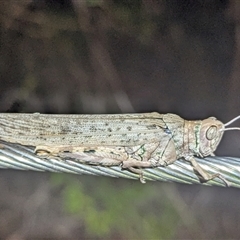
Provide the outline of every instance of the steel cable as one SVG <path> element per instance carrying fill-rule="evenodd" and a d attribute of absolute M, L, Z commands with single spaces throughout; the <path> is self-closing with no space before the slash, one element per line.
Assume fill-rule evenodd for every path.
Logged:
<path fill-rule="evenodd" d="M 88 165 L 71 160 L 51 159 L 41 158 L 34 154 L 34 148 L 24 146 L 17 144 L 12 144 L 4 142 L 0 142 L 0 168 L 5 169 L 27 170 L 38 171 L 44 171 L 64 173 L 97 175 L 102 176 L 135 179 L 139 179 L 139 175 L 126 170 L 122 170 L 120 166 L 105 167 L 101 166 Z M 192 166 L 186 161 L 179 159 L 172 164 L 166 167 L 150 168 L 143 170 L 144 177 L 147 181 L 151 180 L 156 181 L 174 182 L 192 184 L 200 183 L 199 180 L 193 171 Z M 210 173 L 219 173 L 234 187 L 240 187 L 240 158 L 230 157 L 208 157 L 203 159 L 199 158 L 196 158 L 197 162 L 207 171 Z M 216 178 L 215 179 L 203 184 L 205 185 L 214 186 L 225 186 L 224 182 L 220 179 Z"/>

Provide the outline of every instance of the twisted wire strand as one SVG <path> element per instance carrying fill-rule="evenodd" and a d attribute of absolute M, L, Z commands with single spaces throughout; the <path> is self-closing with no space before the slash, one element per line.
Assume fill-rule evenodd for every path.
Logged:
<path fill-rule="evenodd" d="M 41 158 L 34 154 L 34 148 L 24 146 L 17 144 L 12 144 L 4 142 L 0 142 L 0 168 L 5 169 L 27 170 L 38 171 L 43 171 L 78 174 L 85 174 L 103 176 L 134 179 L 139 179 L 139 175 L 126 170 L 122 170 L 120 166 L 115 166 L 109 167 L 89 165 L 70 160 L 52 159 Z M 192 166 L 186 161 L 179 159 L 172 164 L 166 167 L 162 167 L 143 169 L 144 178 L 148 181 L 157 181 L 174 182 L 192 184 L 200 183 L 199 180 L 193 171 Z M 240 187 L 240 158 L 230 157 L 208 157 L 203 159 L 199 158 L 196 158 L 197 162 L 208 172 L 212 174 L 215 173 L 219 173 L 229 182 L 231 187 Z M 226 186 L 221 179 L 215 178 L 215 179 L 203 184 L 205 185 L 214 186 Z"/>

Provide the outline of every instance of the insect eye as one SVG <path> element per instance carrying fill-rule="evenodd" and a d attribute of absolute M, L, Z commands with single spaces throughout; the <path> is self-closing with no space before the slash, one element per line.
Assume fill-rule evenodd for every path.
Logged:
<path fill-rule="evenodd" d="M 215 138 L 217 134 L 217 127 L 216 126 L 213 126 L 209 127 L 209 128 L 206 133 L 206 136 L 208 140 L 211 140 Z"/>

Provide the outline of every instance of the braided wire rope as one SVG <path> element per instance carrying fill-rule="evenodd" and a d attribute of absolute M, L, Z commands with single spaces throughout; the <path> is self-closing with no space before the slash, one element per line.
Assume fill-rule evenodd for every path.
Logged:
<path fill-rule="evenodd" d="M 73 160 L 59 159 L 54 158 L 48 159 L 38 157 L 34 152 L 34 148 L 24 146 L 17 144 L 6 143 L 1 141 L 0 144 L 0 168 L 3 169 L 28 170 L 33 171 L 42 171 L 77 174 L 83 174 L 112 177 L 134 179 L 139 179 L 139 175 L 126 170 L 122 170 L 120 166 L 105 167 L 103 166 L 97 166 L 81 163 Z M 156 181 L 175 182 L 189 184 L 196 184 L 200 183 L 192 168 L 192 166 L 186 161 L 179 159 L 172 164 L 166 167 L 148 168 L 143 170 L 144 178 L 147 181 Z M 224 177 L 232 187 L 240 187 L 240 158 L 230 157 L 209 157 L 202 159 L 197 157 L 196 159 L 200 166 L 210 173 L 220 173 L 222 177 Z M 215 178 L 215 179 L 203 184 L 205 185 L 214 186 L 226 186 L 221 179 Z"/>

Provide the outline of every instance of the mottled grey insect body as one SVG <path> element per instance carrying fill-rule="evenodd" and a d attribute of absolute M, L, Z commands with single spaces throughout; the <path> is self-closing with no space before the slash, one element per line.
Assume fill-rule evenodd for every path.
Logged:
<path fill-rule="evenodd" d="M 34 146 L 36 154 L 50 158 L 51 156 L 60 157 L 63 159 L 73 159 L 87 164 L 91 164 L 107 166 L 121 165 L 123 169 L 127 169 L 133 172 L 140 174 L 140 180 L 144 182 L 141 169 L 168 165 L 180 158 L 190 161 L 194 169 L 202 181 L 207 181 L 219 176 L 219 174 L 211 175 L 203 170 L 195 161 L 194 156 L 204 157 L 213 154 L 217 147 L 223 135 L 224 124 L 214 118 L 210 118 L 200 121 L 187 121 L 174 114 L 144 113 L 146 114 L 127 114 L 105 115 L 58 115 L 36 114 L 0 114 L 0 139 L 4 141 Z"/>

